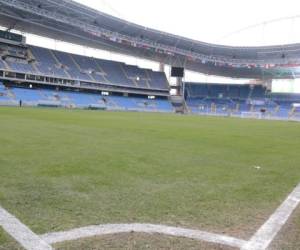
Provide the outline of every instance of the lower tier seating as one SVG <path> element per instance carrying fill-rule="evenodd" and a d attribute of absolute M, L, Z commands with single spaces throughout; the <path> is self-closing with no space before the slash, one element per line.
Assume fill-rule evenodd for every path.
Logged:
<path fill-rule="evenodd" d="M 0 105 L 13 104 L 18 105 L 22 100 L 22 105 L 34 106 L 43 105 L 56 106 L 74 108 L 101 108 L 111 110 L 145 111 L 160 112 L 173 112 L 173 108 L 172 105 L 167 98 L 149 99 L 145 97 L 108 96 L 103 96 L 99 94 L 95 94 L 66 91 L 59 91 L 44 89 L 15 88 L 17 87 L 7 88 L 0 82 Z"/>

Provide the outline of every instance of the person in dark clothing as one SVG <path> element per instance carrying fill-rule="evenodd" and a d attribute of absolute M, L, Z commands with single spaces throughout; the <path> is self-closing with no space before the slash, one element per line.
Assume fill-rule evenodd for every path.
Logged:
<path fill-rule="evenodd" d="M 19 100 L 19 106 L 22 107 L 22 100 Z"/>

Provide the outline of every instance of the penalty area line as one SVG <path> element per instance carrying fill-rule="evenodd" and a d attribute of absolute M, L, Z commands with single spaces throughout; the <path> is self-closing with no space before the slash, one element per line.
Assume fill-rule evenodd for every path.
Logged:
<path fill-rule="evenodd" d="M 27 250 L 52 250 L 53 248 L 47 243 L 34 233 L 26 226 L 22 223 L 14 216 L 9 213 L 4 209 L 0 206 L 0 226 L 23 247 Z"/>

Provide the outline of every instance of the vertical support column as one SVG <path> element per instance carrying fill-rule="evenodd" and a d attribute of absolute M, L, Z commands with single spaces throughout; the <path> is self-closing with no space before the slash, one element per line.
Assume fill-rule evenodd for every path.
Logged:
<path fill-rule="evenodd" d="M 165 72 L 165 64 L 161 62 L 160 64 L 159 62 L 159 71 L 161 72 Z"/>
<path fill-rule="evenodd" d="M 183 96 L 184 94 L 183 86 L 183 82 L 182 78 L 178 77 L 176 79 L 177 95 L 179 96 Z"/>
<path fill-rule="evenodd" d="M 184 92 L 184 88 L 183 77 L 173 77 L 173 85 L 171 86 L 171 90 L 173 90 L 173 95 L 171 95 L 171 100 L 177 114 L 178 113 L 187 113 L 188 110 L 186 106 Z"/>
<path fill-rule="evenodd" d="M 268 80 L 270 81 L 266 81 L 264 84 L 264 85 L 268 91 L 271 91 L 272 89 L 272 80 Z"/>

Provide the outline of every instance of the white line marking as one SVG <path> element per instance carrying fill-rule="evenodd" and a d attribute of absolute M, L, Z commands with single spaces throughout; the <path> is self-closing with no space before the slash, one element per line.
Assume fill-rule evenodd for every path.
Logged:
<path fill-rule="evenodd" d="M 295 209 L 296 209 L 300 202 L 300 183 L 294 190 L 281 205 L 270 217 L 253 236 L 248 243 L 245 244 L 242 248 L 242 250 L 263 250 L 268 248 L 271 242 L 272 242 L 283 226 L 287 221 Z"/>
<path fill-rule="evenodd" d="M 126 233 L 134 232 L 139 233 L 147 233 L 151 234 L 155 233 L 179 237 L 183 237 L 198 240 L 235 247 L 240 248 L 247 243 L 246 241 L 228 236 L 215 234 L 202 231 L 161 225 L 145 224 L 108 224 L 106 225 L 90 226 L 69 230 L 71 231 L 49 233 L 41 236 L 42 239 L 48 243 L 51 244 L 67 241 L 76 240 L 83 238 L 93 237 L 97 236 L 113 234 Z"/>
<path fill-rule="evenodd" d="M 49 245 L 44 241 L 37 235 L 33 233 L 30 229 L 20 222 L 17 218 L 10 214 L 5 210 L 1 207 L 0 208 L 0 226 L 18 242 L 23 247 L 28 250 L 52 250 L 52 247 Z"/>
<path fill-rule="evenodd" d="M 51 244 L 67 241 L 76 240 L 83 238 L 112 234 L 127 233 L 133 232 L 142 233 L 147 233 L 151 234 L 155 233 L 178 237 L 182 237 L 235 247 L 240 248 L 243 250 L 266 250 L 270 244 L 287 221 L 300 202 L 300 183 L 280 206 L 260 228 L 249 241 L 244 240 L 224 235 L 217 234 L 196 230 L 161 225 L 145 224 L 111 224 L 85 227 L 69 230 L 71 231 L 49 233 L 39 236 L 35 234 L 15 217 L 2 208 L 0 206 L 0 226 L 23 246 L 26 250 L 52 250 Z"/>

